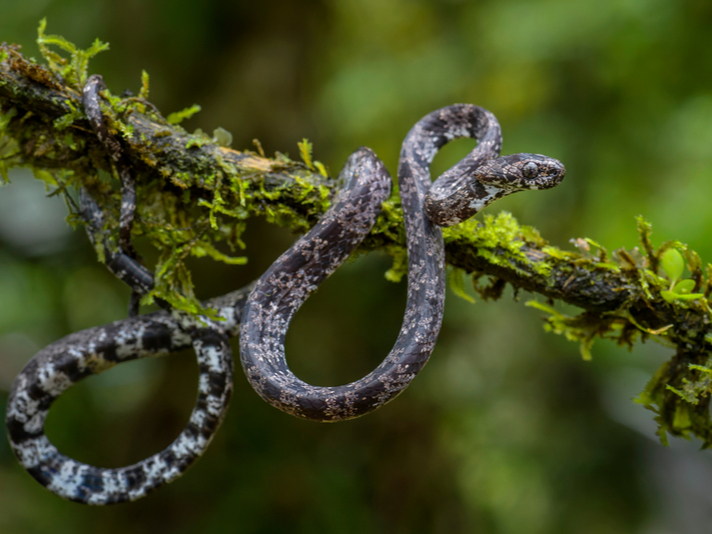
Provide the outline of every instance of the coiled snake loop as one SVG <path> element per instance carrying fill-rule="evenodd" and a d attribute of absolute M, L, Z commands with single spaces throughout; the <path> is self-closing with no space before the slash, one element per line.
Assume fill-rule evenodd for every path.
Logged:
<path fill-rule="evenodd" d="M 265 401 L 295 416 L 322 421 L 335 421 L 362 416 L 389 401 L 405 389 L 427 362 L 441 327 L 445 290 L 445 256 L 441 227 L 459 223 L 500 197 L 525 189 L 544 189 L 558 185 L 565 173 L 562 163 L 542 155 L 520 154 L 498 158 L 502 135 L 495 117 L 483 108 L 465 104 L 449 106 L 428 114 L 414 125 L 403 142 L 398 171 L 399 188 L 404 217 L 408 262 L 408 293 L 404 321 L 393 349 L 377 368 L 361 380 L 343 386 L 315 387 L 300 380 L 288 369 L 283 344 L 290 320 L 307 297 L 344 261 L 370 231 L 390 190 L 391 179 L 383 164 L 369 148 L 360 148 L 349 158 L 341 174 L 344 185 L 333 205 L 316 225 L 277 260 L 255 284 L 207 303 L 224 321 L 196 318 L 168 309 L 138 316 L 138 298 L 153 287 L 153 276 L 137 259 L 129 238 L 137 199 L 134 181 L 120 142 L 108 133 L 99 104 L 101 77 L 91 77 L 84 90 L 84 105 L 95 133 L 111 156 L 122 183 L 122 201 L 118 248 L 103 233 L 103 212 L 86 191 L 81 192 L 82 211 L 91 240 L 103 239 L 109 269 L 133 289 L 129 318 L 71 334 L 40 351 L 16 377 L 9 396 L 6 421 L 12 448 L 21 464 L 39 482 L 62 497 L 87 504 L 108 504 L 138 499 L 154 489 L 177 478 L 204 452 L 225 414 L 232 389 L 232 358 L 227 338 L 240 334 L 241 362 L 251 384 Z M 186 428 L 168 448 L 134 465 L 115 469 L 94 467 L 76 461 L 60 453 L 44 434 L 44 422 L 52 402 L 75 382 L 126 361 L 174 352 L 193 345 L 200 368 L 198 399 Z M 429 167 L 438 149 L 457 137 L 475 137 L 479 143 L 471 153 L 431 185 Z"/>

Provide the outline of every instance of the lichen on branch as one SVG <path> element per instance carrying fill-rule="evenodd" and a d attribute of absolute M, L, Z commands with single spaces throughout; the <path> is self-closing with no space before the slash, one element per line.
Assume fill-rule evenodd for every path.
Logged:
<path fill-rule="evenodd" d="M 477 294 L 485 300 L 501 297 L 505 284 L 544 296 L 547 302 L 528 303 L 546 313 L 545 328 L 580 343 L 583 358 L 590 359 L 595 338 L 611 338 L 627 348 L 639 341 L 654 340 L 674 349 L 674 356 L 660 368 L 636 400 L 655 412 L 660 436 L 700 436 L 705 446 L 712 446 L 712 424 L 709 407 L 712 384 L 712 335 L 709 304 L 712 266 L 703 267 L 699 256 L 677 240 L 653 246 L 650 223 L 638 218 L 641 249 L 608 251 L 589 238 L 572 240 L 578 251 L 566 251 L 551 245 L 533 228 L 520 225 L 510 214 L 500 212 L 444 230 L 450 283 L 455 293 L 465 296 L 465 280 L 470 279 Z M 143 72 L 139 95 L 103 93 L 103 109 L 110 131 L 120 137 L 137 182 L 138 204 L 133 237 L 141 237 L 158 251 L 154 296 L 192 313 L 201 311 L 185 261 L 188 256 L 209 256 L 220 262 L 243 264 L 241 236 L 250 217 L 259 216 L 299 233 L 308 229 L 324 214 L 340 185 L 313 156 L 313 146 L 306 140 L 299 142 L 300 162 L 281 154 L 267 158 L 258 142 L 253 150 L 230 149 L 231 134 L 217 127 L 212 136 L 200 131 L 188 133 L 179 122 L 199 110 L 197 106 L 165 116 L 149 100 L 149 75 Z M 69 201 L 71 223 L 81 223 L 72 202 L 78 188 L 88 188 L 106 211 L 106 230 L 117 242 L 120 196 L 110 158 L 89 125 L 80 102 L 81 88 L 87 76 L 89 59 L 109 46 L 97 41 L 85 51 L 58 36 L 47 36 L 44 21 L 40 27 L 40 47 L 46 66 L 24 57 L 17 45 L 0 45 L 0 177 L 7 182 L 9 169 L 23 165 Z M 385 274 L 390 280 L 399 281 L 407 270 L 403 216 L 397 195 L 387 201 L 373 231 L 358 250 L 382 250 L 393 256 L 393 267 Z M 581 314 L 570 318 L 554 309 L 555 300 L 581 307 Z M 57 46 L 65 55 L 50 50 Z"/>

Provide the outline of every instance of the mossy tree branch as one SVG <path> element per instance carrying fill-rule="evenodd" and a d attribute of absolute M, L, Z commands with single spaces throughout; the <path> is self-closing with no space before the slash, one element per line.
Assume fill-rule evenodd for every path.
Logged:
<path fill-rule="evenodd" d="M 546 328 L 581 343 L 582 356 L 588 358 L 595 337 L 615 338 L 622 346 L 650 338 L 675 348 L 675 356 L 661 367 L 637 401 L 655 411 L 663 442 L 667 432 L 679 436 L 695 435 L 712 447 L 712 424 L 708 410 L 712 385 L 712 331 L 710 327 L 710 265 L 704 274 L 699 256 L 679 242 L 667 242 L 657 249 L 651 245 L 649 224 L 638 219 L 643 252 L 620 249 L 611 255 L 588 238 L 576 240 L 578 253 L 554 248 L 533 229 L 519 224 L 505 213 L 444 230 L 452 289 L 461 294 L 465 276 L 471 277 L 476 291 L 485 299 L 500 297 L 505 284 L 542 295 L 551 301 L 561 300 L 584 309 L 577 317 L 566 316 L 541 303 L 529 303 L 548 312 Z M 180 114 L 165 119 L 148 98 L 148 78 L 145 74 L 139 97 L 106 95 L 105 114 L 114 133 L 120 134 L 137 179 L 139 203 L 134 235 L 146 237 L 159 250 L 155 295 L 193 312 L 201 309 L 192 292 L 190 274 L 182 261 L 188 255 L 208 255 L 231 264 L 243 261 L 219 250 L 245 248 L 240 239 L 248 218 L 258 215 L 295 231 L 304 231 L 316 222 L 341 184 L 327 175 L 322 164 L 311 159 L 311 146 L 305 141 L 299 145 L 303 161 L 294 161 L 283 155 L 267 158 L 257 143 L 257 151 L 237 151 L 219 144 L 225 142 L 225 132 L 189 134 L 177 124 Z M 7 169 L 19 166 L 31 167 L 36 176 L 71 199 L 70 191 L 80 186 L 89 188 L 101 202 L 107 214 L 107 232 L 116 233 L 120 193 L 98 169 L 112 175 L 112 164 L 87 122 L 80 101 L 82 69 L 76 68 L 72 77 L 61 75 L 62 57 L 45 55 L 49 68 L 24 58 L 16 46 L 0 46 L 0 173 L 7 179 Z M 394 281 L 401 278 L 406 269 L 402 214 L 397 196 L 387 202 L 373 232 L 361 247 L 362 251 L 381 249 L 394 256 L 394 267 L 385 275 Z M 670 250 L 681 252 L 692 276 L 683 282 L 664 265 L 663 255 Z M 483 275 L 489 275 L 489 283 L 479 285 Z"/>

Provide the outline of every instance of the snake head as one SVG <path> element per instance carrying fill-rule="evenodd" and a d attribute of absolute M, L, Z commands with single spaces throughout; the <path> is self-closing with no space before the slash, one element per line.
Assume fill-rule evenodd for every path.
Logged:
<path fill-rule="evenodd" d="M 565 176 L 565 166 L 556 159 L 543 155 L 524 153 L 520 153 L 494 159 L 486 162 L 477 168 L 474 174 L 475 178 L 484 185 L 500 188 L 508 193 L 512 193 L 520 190 L 545 189 L 551 188 L 559 184 Z"/>

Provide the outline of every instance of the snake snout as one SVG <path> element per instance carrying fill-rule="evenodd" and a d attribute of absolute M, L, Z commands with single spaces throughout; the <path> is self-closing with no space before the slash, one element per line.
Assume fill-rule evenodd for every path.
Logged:
<path fill-rule="evenodd" d="M 523 184 L 525 189 L 548 189 L 556 186 L 563 180 L 566 170 L 563 164 L 559 161 L 553 158 L 542 155 L 528 155 L 527 161 L 521 167 L 522 176 L 524 180 Z"/>

